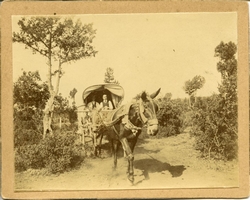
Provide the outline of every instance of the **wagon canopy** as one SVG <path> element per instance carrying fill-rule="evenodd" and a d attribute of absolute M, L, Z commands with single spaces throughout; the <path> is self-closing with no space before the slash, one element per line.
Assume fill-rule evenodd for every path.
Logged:
<path fill-rule="evenodd" d="M 114 106 L 117 107 L 120 105 L 124 97 L 124 90 L 120 85 L 109 83 L 106 84 L 100 84 L 91 86 L 85 89 L 82 95 L 83 102 L 84 102 L 86 106 L 88 103 L 92 101 L 93 96 L 95 97 L 95 101 L 99 103 L 102 102 L 102 97 L 105 93 L 110 101 L 111 100 Z"/>

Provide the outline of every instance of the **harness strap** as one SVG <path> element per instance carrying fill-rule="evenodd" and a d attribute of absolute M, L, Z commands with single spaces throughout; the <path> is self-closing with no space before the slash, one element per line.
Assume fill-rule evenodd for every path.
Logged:
<path fill-rule="evenodd" d="M 102 120 L 102 122 L 105 126 L 109 127 L 115 125 L 122 117 L 122 116 L 110 122 L 109 123 Z"/>
<path fill-rule="evenodd" d="M 132 130 L 132 132 L 134 131 L 138 132 L 136 131 L 143 129 L 140 127 L 138 127 L 131 123 L 130 120 L 128 120 L 126 126 L 125 124 L 125 128 L 126 128 L 130 130 Z"/>
<path fill-rule="evenodd" d="M 112 126 L 113 129 L 116 134 L 119 135 L 118 131 L 116 130 L 114 126 Z"/>
<path fill-rule="evenodd" d="M 158 120 L 156 119 L 150 119 L 149 121 L 148 119 L 148 123 L 149 127 L 151 125 L 158 125 Z"/>
<path fill-rule="evenodd" d="M 141 119 L 143 123 L 143 124 L 147 123 L 148 120 L 143 113 L 144 113 L 144 109 L 145 109 L 142 102 L 143 102 L 141 98 L 140 97 L 139 104 L 139 112 Z"/>

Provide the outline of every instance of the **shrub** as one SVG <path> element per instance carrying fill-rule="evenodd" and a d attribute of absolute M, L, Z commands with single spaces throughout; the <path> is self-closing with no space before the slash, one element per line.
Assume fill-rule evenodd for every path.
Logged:
<path fill-rule="evenodd" d="M 183 113 L 186 109 L 186 102 L 183 101 L 179 99 L 171 100 L 164 100 L 164 99 L 159 102 L 160 108 L 160 109 L 157 114 L 158 121 L 161 128 L 159 134 L 159 135 L 166 136 L 176 135 L 180 133 L 183 129 L 183 121 L 182 117 Z"/>
<path fill-rule="evenodd" d="M 176 127 L 172 125 L 167 125 L 169 126 L 160 126 L 159 129 L 159 133 L 157 134 L 157 138 L 167 137 L 179 134 L 181 132 L 177 131 L 180 129 L 176 129 Z"/>
<path fill-rule="evenodd" d="M 42 141 L 42 147 L 41 151 L 44 158 L 45 163 L 45 167 L 52 173 L 60 173 L 65 171 L 73 167 L 74 167 L 82 161 L 82 145 L 79 143 L 77 143 L 77 137 L 75 133 L 64 133 L 60 134 L 55 134 L 54 136 L 50 136 L 46 138 Z"/>
<path fill-rule="evenodd" d="M 16 148 L 15 155 L 15 170 L 18 171 L 22 171 L 26 170 L 30 168 L 36 169 L 43 168 L 45 165 L 44 158 L 41 153 L 41 145 L 39 144 L 35 144 L 31 145 L 27 145 L 19 146 L 20 147 Z"/>
<path fill-rule="evenodd" d="M 231 111 L 226 108 L 225 100 L 219 95 L 214 95 L 208 98 L 203 98 L 196 106 L 193 111 L 192 120 L 193 120 L 192 133 L 196 139 L 196 149 L 200 150 L 203 156 L 210 158 L 230 160 L 237 157 L 237 125 L 236 114 L 232 115 L 232 109 Z"/>
<path fill-rule="evenodd" d="M 217 69 L 221 74 L 222 80 L 218 87 L 219 93 L 218 95 L 213 95 L 210 97 L 201 99 L 196 104 L 193 111 L 193 133 L 197 139 L 196 147 L 201 151 L 203 155 L 212 158 L 229 160 L 237 158 L 238 144 L 238 130 L 237 120 L 238 116 L 237 97 L 237 61 L 235 55 L 237 51 L 237 46 L 232 42 L 227 43 L 221 42 L 215 49 L 215 57 L 219 57 L 219 61 L 217 64 Z"/>
<path fill-rule="evenodd" d="M 81 162 L 83 157 L 82 154 L 82 144 L 77 142 L 77 138 L 76 134 L 72 133 L 63 133 L 61 134 L 54 134 L 54 136 L 48 136 L 38 144 L 31 145 L 27 145 L 19 146 L 16 150 L 15 155 L 16 153 L 15 160 L 15 170 L 20 171 L 26 170 L 30 168 L 37 169 L 46 167 L 49 172 L 54 173 L 61 173 L 72 168 L 77 166 Z"/>
<path fill-rule="evenodd" d="M 42 123 L 42 111 L 33 107 L 26 107 L 22 109 L 18 108 L 14 108 L 14 146 L 17 147 L 21 146 L 26 145 L 38 144 L 40 141 L 42 137 L 42 132 L 43 128 Z"/>

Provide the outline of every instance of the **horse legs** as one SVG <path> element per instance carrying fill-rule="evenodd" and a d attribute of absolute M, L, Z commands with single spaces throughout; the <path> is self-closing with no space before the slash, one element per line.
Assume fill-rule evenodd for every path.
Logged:
<path fill-rule="evenodd" d="M 99 143 L 97 144 L 96 142 L 96 152 L 98 156 L 101 156 L 101 147 L 103 136 L 102 132 L 100 135 Z M 96 135 L 96 137 L 97 137 L 97 136 Z"/>
<path fill-rule="evenodd" d="M 97 133 L 92 131 L 91 133 L 92 135 L 93 146 L 94 150 L 93 150 L 96 157 L 97 153 L 97 141 L 96 143 L 97 137 Z"/>
<path fill-rule="evenodd" d="M 127 156 L 128 162 L 127 172 L 127 176 L 128 180 L 132 183 L 134 182 L 134 173 L 133 164 L 134 156 L 132 152 L 130 147 L 126 138 L 124 138 L 120 139 L 120 140 L 125 151 Z"/>
<path fill-rule="evenodd" d="M 128 163 L 127 176 L 128 180 L 132 183 L 134 182 L 134 171 L 133 164 L 134 158 L 133 154 L 129 154 L 131 155 L 128 155 L 127 160 L 128 158 Z"/>
<path fill-rule="evenodd" d="M 81 137 L 82 141 L 82 144 L 85 145 L 85 130 L 82 129 L 81 133 L 82 139 Z"/>
<path fill-rule="evenodd" d="M 117 154 L 118 146 L 119 142 L 118 144 L 119 141 L 115 139 L 112 139 L 111 141 L 113 156 L 114 160 L 114 164 L 113 169 L 115 170 L 117 166 Z"/>

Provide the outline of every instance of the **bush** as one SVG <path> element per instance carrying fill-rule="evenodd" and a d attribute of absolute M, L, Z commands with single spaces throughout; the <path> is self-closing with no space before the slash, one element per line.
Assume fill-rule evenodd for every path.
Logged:
<path fill-rule="evenodd" d="M 167 125 L 169 126 L 160 126 L 159 129 L 159 133 L 157 134 L 157 138 L 167 137 L 179 134 L 180 133 L 178 128 L 177 130 L 176 127 L 172 125 Z"/>
<path fill-rule="evenodd" d="M 158 121 L 161 128 L 160 127 L 159 135 L 166 136 L 176 135 L 182 132 L 183 130 L 183 121 L 182 116 L 187 107 L 186 102 L 179 99 L 171 100 L 168 99 L 164 100 L 164 99 L 159 102 L 160 108 L 160 109 L 157 114 Z"/>
<path fill-rule="evenodd" d="M 49 172 L 54 173 L 61 173 L 70 169 L 77 166 L 81 162 L 83 157 L 82 152 L 83 148 L 81 143 L 77 143 L 77 138 L 76 134 L 72 133 L 64 133 L 60 134 L 55 134 L 52 136 L 47 137 L 38 144 L 30 145 L 26 145 L 16 148 L 15 166 L 17 171 L 22 171 L 31 168 L 36 169 L 45 167 Z"/>
<path fill-rule="evenodd" d="M 26 107 L 22 109 L 18 108 L 14 108 L 14 146 L 17 147 L 25 145 L 30 145 L 37 144 L 41 141 L 42 137 L 43 128 L 42 121 L 42 117 L 43 115 L 42 110 L 30 107 Z"/>
<path fill-rule="evenodd" d="M 56 134 L 52 136 L 45 138 L 42 142 L 42 147 L 41 151 L 44 158 L 45 163 L 45 167 L 52 173 L 60 173 L 65 171 L 75 166 L 82 161 L 81 152 L 82 154 L 82 145 L 79 143 L 77 143 L 77 137 L 75 133 L 65 133 L 61 134 Z"/>
<path fill-rule="evenodd" d="M 238 127 L 237 120 L 238 116 L 237 81 L 237 61 L 235 55 L 237 51 L 237 46 L 232 42 L 227 43 L 221 42 L 215 49 L 215 57 L 219 57 L 219 61 L 217 64 L 217 69 L 221 74 L 222 80 L 218 87 L 219 93 L 218 95 L 213 95 L 208 98 L 201 98 L 196 102 L 192 113 L 193 125 L 193 133 L 196 138 L 196 148 L 200 150 L 204 156 L 211 158 L 229 160 L 237 158 L 238 146 Z"/>
<path fill-rule="evenodd" d="M 40 151 L 42 146 L 39 144 L 34 144 L 32 145 L 28 145 L 18 146 L 20 147 L 16 148 L 15 155 L 15 170 L 18 171 L 24 171 L 30 168 L 36 169 L 43 168 L 45 165 L 44 158 Z"/>
<path fill-rule="evenodd" d="M 219 95 L 214 95 L 207 98 L 200 99 L 198 103 L 195 107 L 192 113 L 193 126 L 192 127 L 192 133 L 196 139 L 196 149 L 200 150 L 203 156 L 209 158 L 229 160 L 233 159 L 237 157 L 237 119 L 237 110 L 235 111 L 227 109 L 226 106 L 225 99 Z"/>

